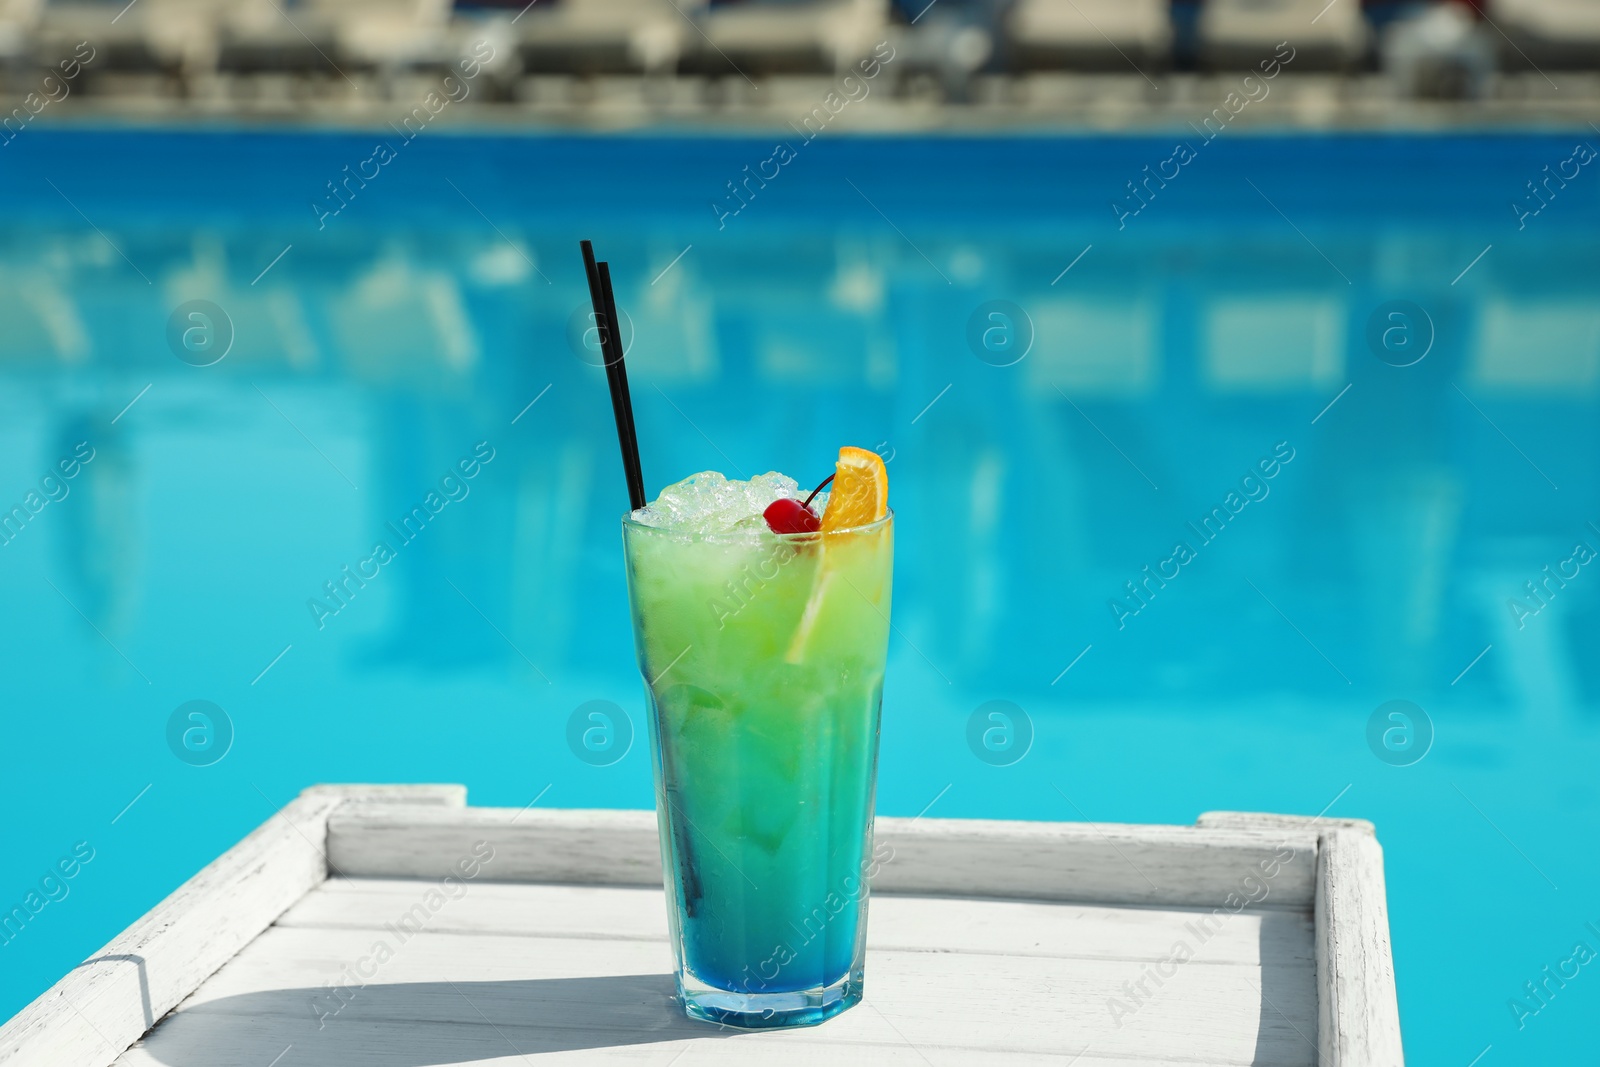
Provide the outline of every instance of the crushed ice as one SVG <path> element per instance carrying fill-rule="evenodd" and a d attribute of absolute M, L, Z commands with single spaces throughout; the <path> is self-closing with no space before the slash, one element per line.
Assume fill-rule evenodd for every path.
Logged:
<path fill-rule="evenodd" d="M 646 525 L 697 534 L 727 534 L 748 531 L 753 533 L 768 530 L 762 513 L 775 500 L 785 497 L 803 497 L 808 494 L 800 489 L 794 479 L 776 472 L 768 472 L 745 481 L 728 479 L 718 472 L 708 471 L 695 474 L 663 489 L 653 503 L 632 513 L 633 520 Z M 811 505 L 819 515 L 825 508 L 828 494 L 822 493 Z"/>

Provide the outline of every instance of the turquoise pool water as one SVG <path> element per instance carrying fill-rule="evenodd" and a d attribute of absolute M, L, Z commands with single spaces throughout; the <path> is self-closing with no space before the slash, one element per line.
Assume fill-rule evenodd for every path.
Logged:
<path fill-rule="evenodd" d="M 820 479 L 840 442 L 880 448 L 889 462 L 900 541 L 878 808 L 888 814 L 1185 823 L 1214 808 L 1370 817 L 1384 841 L 1402 1015 L 1412 1064 L 1568 1063 L 1594 1046 L 1600 973 L 1546 982 L 1581 942 L 1600 950 L 1600 790 L 1600 572 L 1587 558 L 1600 548 L 1600 173 L 1568 161 L 1593 132 L 1441 137 L 1220 135 L 1174 173 L 1172 138 L 818 138 L 734 207 L 726 183 L 771 170 L 771 137 L 418 137 L 332 208 L 326 183 L 363 170 L 377 135 L 28 130 L 3 151 L 0 186 L 11 222 L 0 235 L 0 504 L 23 507 L 0 551 L 6 689 L 0 906 L 21 905 L 61 860 L 73 871 L 0 946 L 0 1016 L 8 1016 L 308 784 L 330 781 L 464 781 L 477 804 L 646 807 L 652 800 L 616 521 L 626 502 L 601 372 L 582 347 L 580 237 L 594 238 L 636 332 L 629 358 L 646 480 L 652 488 L 702 468 Z M 1011 702 L 1012 747 L 983 746 L 995 700 Z M 623 709 L 585 749 L 591 700 Z"/>

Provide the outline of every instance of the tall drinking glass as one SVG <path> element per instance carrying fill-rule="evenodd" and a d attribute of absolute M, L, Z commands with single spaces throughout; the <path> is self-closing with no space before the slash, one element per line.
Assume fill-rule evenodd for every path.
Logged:
<path fill-rule="evenodd" d="M 893 513 L 865 527 L 817 534 L 692 534 L 624 519 L 624 542 L 637 651 L 651 706 L 649 728 L 668 912 L 680 994 L 688 1015 L 739 1027 L 778 1027 L 815 1024 L 852 1006 L 862 995 L 880 709 L 890 612 Z"/>

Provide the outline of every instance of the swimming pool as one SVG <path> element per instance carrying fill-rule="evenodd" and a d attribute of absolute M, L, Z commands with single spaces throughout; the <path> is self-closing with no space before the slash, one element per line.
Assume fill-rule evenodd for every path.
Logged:
<path fill-rule="evenodd" d="M 7 693 L 0 906 L 9 911 L 65 859 L 75 871 L 0 949 L 0 1015 L 8 1016 L 308 784 L 325 781 L 464 781 L 477 805 L 648 806 L 649 759 L 638 742 L 599 755 L 568 743 L 575 708 L 608 700 L 643 734 L 616 523 L 626 501 L 601 371 L 582 344 L 581 236 L 610 260 L 635 335 L 629 357 L 645 476 L 652 489 L 699 469 L 821 478 L 841 442 L 878 448 L 888 461 L 900 534 L 878 810 L 889 814 L 1186 823 L 1208 809 L 1269 810 L 1372 818 L 1385 846 L 1401 1012 L 1413 1064 L 1557 1062 L 1592 1044 L 1600 976 L 1547 980 L 1581 941 L 1600 949 L 1600 799 L 1592 772 L 1600 752 L 1600 580 L 1577 545 L 1600 551 L 1600 174 L 1568 161 L 1590 135 L 1220 135 L 1174 172 L 1172 137 L 819 137 L 773 173 L 771 136 L 422 136 L 377 167 L 372 134 L 29 129 L 5 149 L 0 185 L 12 222 L 0 236 L 0 498 L 24 509 L 0 555 Z M 1012 703 L 1013 749 L 969 745 L 974 712 L 996 699 Z M 187 718 L 196 699 L 223 708 L 227 723 Z"/>

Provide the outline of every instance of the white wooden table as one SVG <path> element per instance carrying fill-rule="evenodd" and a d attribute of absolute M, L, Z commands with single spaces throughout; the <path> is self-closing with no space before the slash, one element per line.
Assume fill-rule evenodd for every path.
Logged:
<path fill-rule="evenodd" d="M 720 1064 L 1063 1065 L 1086 1067 L 1227 1064 L 1387 1067 L 1402 1063 L 1379 847 L 1366 822 L 1230 813 L 1204 815 L 1195 827 L 878 819 L 878 841 L 894 852 L 873 882 L 865 1002 L 817 1028 L 751 1034 L 689 1021 L 675 1004 L 653 813 L 467 808 L 462 786 L 341 786 L 311 788 L 0 1029 L 0 1066 L 17 1067 L 411 1067 L 534 1063 Z"/>

